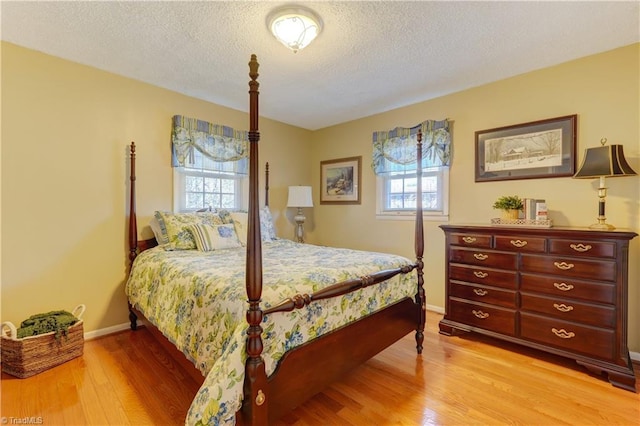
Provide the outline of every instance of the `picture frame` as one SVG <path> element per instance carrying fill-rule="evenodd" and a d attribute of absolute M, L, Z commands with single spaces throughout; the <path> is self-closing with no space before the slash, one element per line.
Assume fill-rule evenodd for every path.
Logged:
<path fill-rule="evenodd" d="M 357 157 L 353 157 L 322 161 L 320 165 L 321 169 L 320 178 L 320 204 L 361 204 L 361 168 L 362 156 Z"/>
<path fill-rule="evenodd" d="M 475 181 L 480 182 L 539 178 L 569 177 L 575 174 L 576 167 L 577 115 L 564 116 L 475 132 Z"/>

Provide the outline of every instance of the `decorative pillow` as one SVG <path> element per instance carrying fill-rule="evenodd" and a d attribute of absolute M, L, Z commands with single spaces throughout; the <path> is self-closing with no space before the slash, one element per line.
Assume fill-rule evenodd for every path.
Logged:
<path fill-rule="evenodd" d="M 189 225 L 189 229 L 193 236 L 198 250 L 203 251 L 209 251 L 241 247 L 241 244 L 238 238 L 233 224 L 213 225 L 201 224 Z"/>
<path fill-rule="evenodd" d="M 223 223 L 228 224 L 232 224 L 233 220 L 231 216 L 231 212 L 225 209 L 218 209 L 217 212 L 218 216 L 222 219 Z"/>
<path fill-rule="evenodd" d="M 262 240 L 263 241 L 271 241 L 277 238 L 276 236 L 271 213 L 268 206 L 264 206 L 259 211 Z"/>
<path fill-rule="evenodd" d="M 233 222 L 237 236 L 242 245 L 246 246 L 247 241 L 248 227 L 248 213 L 241 211 L 237 211 L 229 213 Z"/>
<path fill-rule="evenodd" d="M 192 234 L 189 230 L 189 226 L 198 224 L 215 225 L 220 225 L 225 223 L 217 212 L 187 213 L 176 213 L 156 211 L 154 216 L 158 221 L 162 233 L 165 237 L 168 244 L 167 250 L 183 250 L 196 249 L 196 244 Z"/>
<path fill-rule="evenodd" d="M 261 232 L 261 238 L 264 243 L 276 239 L 276 237 L 271 214 L 267 206 L 260 208 L 259 212 Z M 229 213 L 230 216 L 235 226 L 236 232 L 241 243 L 246 246 L 248 230 L 248 213 L 245 211 L 234 211 Z"/>
<path fill-rule="evenodd" d="M 163 231 L 157 218 L 154 216 L 150 221 L 149 225 L 154 234 L 155 238 L 159 245 L 165 244 L 168 243 L 168 236 Z"/>

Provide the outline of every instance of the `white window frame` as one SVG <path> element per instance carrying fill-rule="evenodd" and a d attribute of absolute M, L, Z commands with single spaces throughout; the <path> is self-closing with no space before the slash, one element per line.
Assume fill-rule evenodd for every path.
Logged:
<path fill-rule="evenodd" d="M 237 163 L 233 162 L 231 167 L 226 163 L 221 163 L 206 159 L 200 152 L 194 149 L 192 161 L 195 163 L 181 167 L 175 167 L 173 170 L 173 208 L 174 212 L 191 212 L 206 209 L 214 210 L 223 208 L 230 210 L 245 210 L 248 206 L 248 188 L 249 182 L 248 175 L 237 172 Z M 203 205 L 197 208 L 193 207 L 187 207 L 187 177 L 207 178 L 233 180 L 233 196 L 234 194 L 233 206 L 209 205 Z M 204 189 L 203 185 L 203 194 L 205 194 Z"/>
<path fill-rule="evenodd" d="M 424 169 L 422 173 L 423 178 L 429 176 L 439 176 L 437 194 L 441 208 L 437 210 L 429 210 L 423 206 L 423 219 L 429 221 L 448 221 L 449 215 L 449 166 Z M 386 201 L 388 197 L 389 180 L 393 177 L 398 177 L 397 173 L 390 175 L 380 175 L 376 177 L 376 218 L 390 220 L 415 220 L 415 216 L 416 212 L 415 208 L 397 209 L 386 209 Z"/>

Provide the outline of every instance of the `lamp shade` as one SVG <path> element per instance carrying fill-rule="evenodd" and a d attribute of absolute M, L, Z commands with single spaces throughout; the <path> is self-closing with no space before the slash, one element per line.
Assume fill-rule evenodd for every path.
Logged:
<path fill-rule="evenodd" d="M 288 189 L 288 200 L 287 207 L 313 207 L 312 196 L 312 188 L 309 186 L 290 186 Z"/>
<path fill-rule="evenodd" d="M 322 20 L 313 12 L 306 8 L 298 6 L 293 8 L 285 8 L 277 9 L 270 14 L 267 18 L 267 24 L 270 30 L 276 39 L 295 53 L 305 47 L 315 39 L 322 29 Z"/>
<path fill-rule="evenodd" d="M 607 139 L 603 139 L 602 146 L 593 148 L 586 148 L 582 163 L 579 170 L 573 177 L 576 178 L 598 178 L 603 176 L 607 177 L 628 176 L 636 175 L 636 173 L 628 164 L 624 156 L 622 145 L 604 145 Z"/>

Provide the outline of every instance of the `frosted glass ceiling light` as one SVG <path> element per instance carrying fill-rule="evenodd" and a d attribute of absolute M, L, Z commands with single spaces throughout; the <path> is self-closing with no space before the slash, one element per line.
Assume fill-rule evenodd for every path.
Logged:
<path fill-rule="evenodd" d="M 294 53 L 310 44 L 322 30 L 322 21 L 315 13 L 308 9 L 303 7 L 286 7 L 288 8 L 277 9 L 270 13 L 267 19 L 268 27 L 277 40 L 293 51 Z"/>

